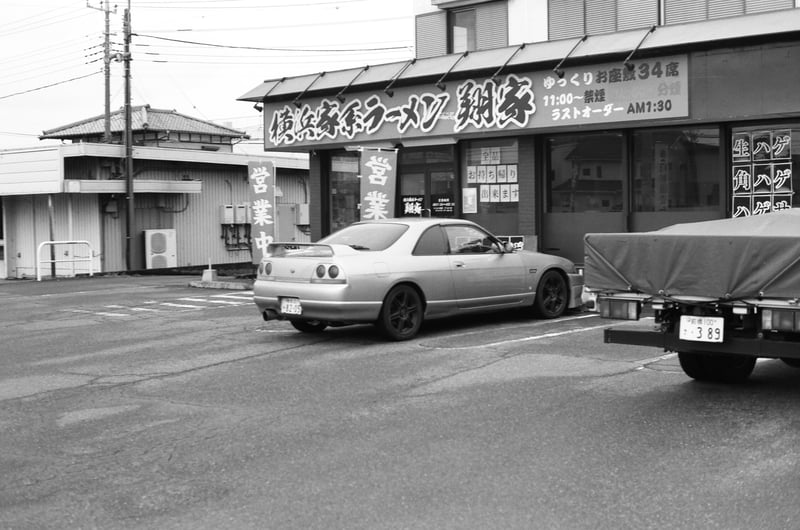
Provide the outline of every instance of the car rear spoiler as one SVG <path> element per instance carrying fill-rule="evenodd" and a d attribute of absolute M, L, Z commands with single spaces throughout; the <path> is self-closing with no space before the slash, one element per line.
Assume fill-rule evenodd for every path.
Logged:
<path fill-rule="evenodd" d="M 268 245 L 265 253 L 265 257 L 299 256 L 318 257 L 332 257 L 334 253 L 332 246 L 328 245 L 312 243 L 282 242 L 276 242 Z"/>

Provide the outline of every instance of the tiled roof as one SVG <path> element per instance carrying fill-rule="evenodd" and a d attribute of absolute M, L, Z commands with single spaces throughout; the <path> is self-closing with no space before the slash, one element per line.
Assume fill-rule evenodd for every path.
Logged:
<path fill-rule="evenodd" d="M 173 110 L 154 109 L 147 105 L 131 107 L 132 131 L 184 132 L 217 135 L 234 138 L 250 138 L 245 132 L 229 128 L 181 114 Z M 101 115 L 42 132 L 40 139 L 71 139 L 102 134 L 105 130 L 105 115 Z M 112 133 L 118 133 L 123 131 L 125 126 L 125 117 L 124 108 L 111 113 L 110 127 Z"/>

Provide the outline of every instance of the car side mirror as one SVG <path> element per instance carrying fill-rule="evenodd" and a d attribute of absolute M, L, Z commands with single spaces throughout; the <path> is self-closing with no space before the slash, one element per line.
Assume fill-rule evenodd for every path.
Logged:
<path fill-rule="evenodd" d="M 510 242 L 505 242 L 503 245 L 503 249 L 504 253 L 512 253 L 516 250 L 514 245 Z"/>

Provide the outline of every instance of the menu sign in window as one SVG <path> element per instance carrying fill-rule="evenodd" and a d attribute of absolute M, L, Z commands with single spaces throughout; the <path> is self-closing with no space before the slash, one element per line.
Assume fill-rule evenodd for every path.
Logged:
<path fill-rule="evenodd" d="M 742 217 L 763 214 L 791 208 L 793 195 L 791 149 L 791 131 L 783 129 L 751 132 L 742 132 L 734 133 L 732 139 L 732 217 Z"/>

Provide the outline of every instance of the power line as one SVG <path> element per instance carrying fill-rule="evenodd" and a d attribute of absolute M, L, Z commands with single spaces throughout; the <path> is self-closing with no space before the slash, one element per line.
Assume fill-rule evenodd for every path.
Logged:
<path fill-rule="evenodd" d="M 166 0 L 161 0 L 158 2 L 147 2 L 137 1 L 134 7 L 149 9 L 165 8 L 172 9 L 195 9 L 199 8 L 204 9 L 262 9 L 285 8 L 308 7 L 317 7 L 325 5 L 336 4 L 336 5 L 350 3 L 363 2 L 366 0 L 339 0 L 323 1 L 308 3 L 297 3 L 265 5 L 241 5 L 237 6 L 225 5 L 212 5 L 214 6 L 204 5 L 209 3 L 218 4 L 228 2 L 238 2 L 243 0 L 176 0 L 172 1 Z M 203 4 L 198 7 L 191 4 Z M 182 6 L 176 4 L 190 4 Z"/>
<path fill-rule="evenodd" d="M 93 73 L 80 76 L 35 88 L 1 96 L 0 95 L 0 100 L 41 90 L 64 84 L 97 75 L 103 72 L 99 71 Z"/>
<path fill-rule="evenodd" d="M 400 50 L 408 50 L 407 46 L 369 48 L 328 49 L 298 48 L 257 47 L 249 46 L 223 45 L 219 44 L 184 40 L 140 34 L 134 34 L 135 36 L 195 45 L 231 49 L 244 49 L 262 51 L 289 52 L 370 52 Z"/>

